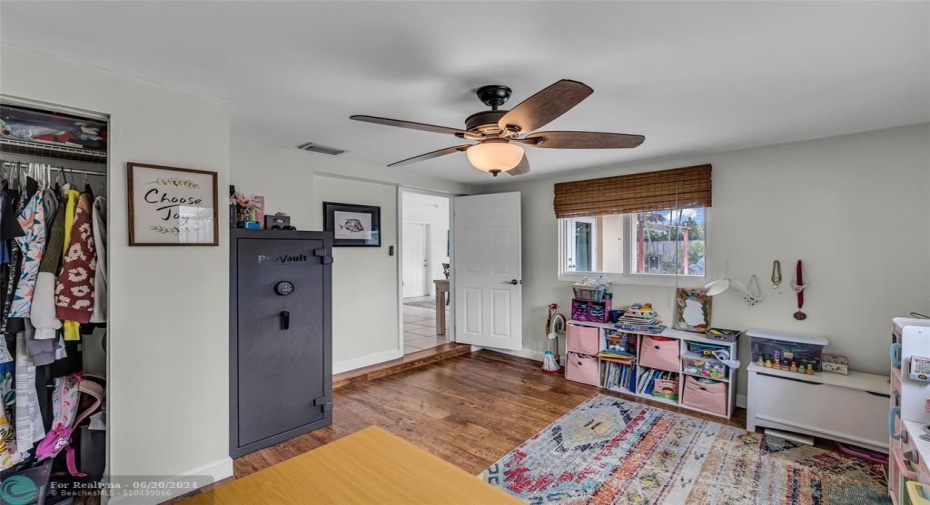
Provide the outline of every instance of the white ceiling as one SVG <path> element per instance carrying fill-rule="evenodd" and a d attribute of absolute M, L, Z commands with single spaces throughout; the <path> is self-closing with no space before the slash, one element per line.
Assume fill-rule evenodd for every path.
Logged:
<path fill-rule="evenodd" d="M 0 41 L 187 90 L 232 100 L 234 136 L 287 147 L 310 141 L 347 149 L 344 158 L 381 165 L 462 142 L 454 137 L 349 121 L 350 114 L 367 114 L 462 128 L 465 117 L 484 108 L 472 92 L 482 84 L 508 84 L 514 91 L 509 107 L 562 77 L 582 81 L 596 90 L 590 98 L 541 130 L 584 130 L 644 134 L 647 142 L 634 150 L 528 150 L 533 172 L 528 177 L 679 155 L 707 153 L 930 121 L 930 4 L 923 2 L 888 3 L 798 2 L 365 2 L 4 2 L 0 2 Z M 399 169 L 470 183 L 489 182 L 489 175 L 470 168 L 463 152 Z"/>

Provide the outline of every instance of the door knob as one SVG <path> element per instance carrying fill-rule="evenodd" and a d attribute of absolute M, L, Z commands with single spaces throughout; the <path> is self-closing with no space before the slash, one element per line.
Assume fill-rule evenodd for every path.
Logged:
<path fill-rule="evenodd" d="M 509 281 L 503 281 L 504 284 L 516 285 L 520 284 L 520 281 L 516 280 L 517 279 L 513 279 Z"/>

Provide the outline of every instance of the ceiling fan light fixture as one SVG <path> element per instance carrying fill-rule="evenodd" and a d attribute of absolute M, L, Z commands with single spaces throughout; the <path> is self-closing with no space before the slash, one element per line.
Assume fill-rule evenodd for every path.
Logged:
<path fill-rule="evenodd" d="M 473 167 L 479 170 L 484 171 L 496 176 L 501 172 L 505 172 L 514 168 L 520 163 L 524 155 L 524 149 L 518 145 L 512 144 L 505 141 L 501 142 L 496 142 L 486 141 L 479 144 L 471 146 L 466 150 L 466 154 Z"/>

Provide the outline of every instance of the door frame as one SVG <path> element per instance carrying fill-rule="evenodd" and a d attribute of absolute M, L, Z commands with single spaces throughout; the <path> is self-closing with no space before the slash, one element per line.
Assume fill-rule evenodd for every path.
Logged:
<path fill-rule="evenodd" d="M 431 229 L 431 224 L 427 222 L 415 221 L 402 221 L 401 227 L 407 224 L 422 225 L 424 228 L 424 234 L 426 263 L 425 267 L 426 273 L 431 272 L 433 265 L 432 258 Z M 399 250 L 401 274 L 401 283 L 403 289 L 404 261 L 406 257 L 402 246 Z M 427 296 L 431 291 L 429 275 L 425 275 L 423 286 L 427 292 Z M 403 239 L 403 232 L 401 232 L 401 239 Z"/>
<path fill-rule="evenodd" d="M 406 193 L 413 193 L 438 197 L 446 199 L 448 203 L 449 247 L 449 259 L 450 265 L 454 265 L 454 246 L 455 238 L 452 230 L 453 208 L 453 198 L 459 195 L 402 186 L 398 185 L 397 197 L 398 261 L 399 267 L 397 279 L 398 301 L 398 318 L 399 322 L 398 343 L 402 355 L 407 355 L 404 351 L 403 266 L 403 236 L 404 208 L 403 200 Z M 455 303 L 450 303 L 449 312 L 447 318 L 448 327 L 446 335 L 450 342 L 455 342 Z M 450 285 L 454 283 L 455 269 L 450 268 Z M 451 290 L 447 296 L 451 297 Z"/>

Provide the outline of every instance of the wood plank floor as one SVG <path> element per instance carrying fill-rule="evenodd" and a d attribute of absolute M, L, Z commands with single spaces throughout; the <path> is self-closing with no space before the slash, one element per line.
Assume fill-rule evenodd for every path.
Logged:
<path fill-rule="evenodd" d="M 237 459 L 234 467 L 236 478 L 241 477 L 323 445 L 370 425 L 378 425 L 472 474 L 476 474 L 595 393 L 600 392 L 674 411 L 673 407 L 568 381 L 561 376 L 543 374 L 539 362 L 483 350 L 366 382 L 347 385 L 334 392 L 334 425 Z M 736 415 L 728 423 L 734 426 L 745 427 L 745 410 L 737 408 Z M 677 411 L 719 422 L 726 420 L 681 409 Z"/>

